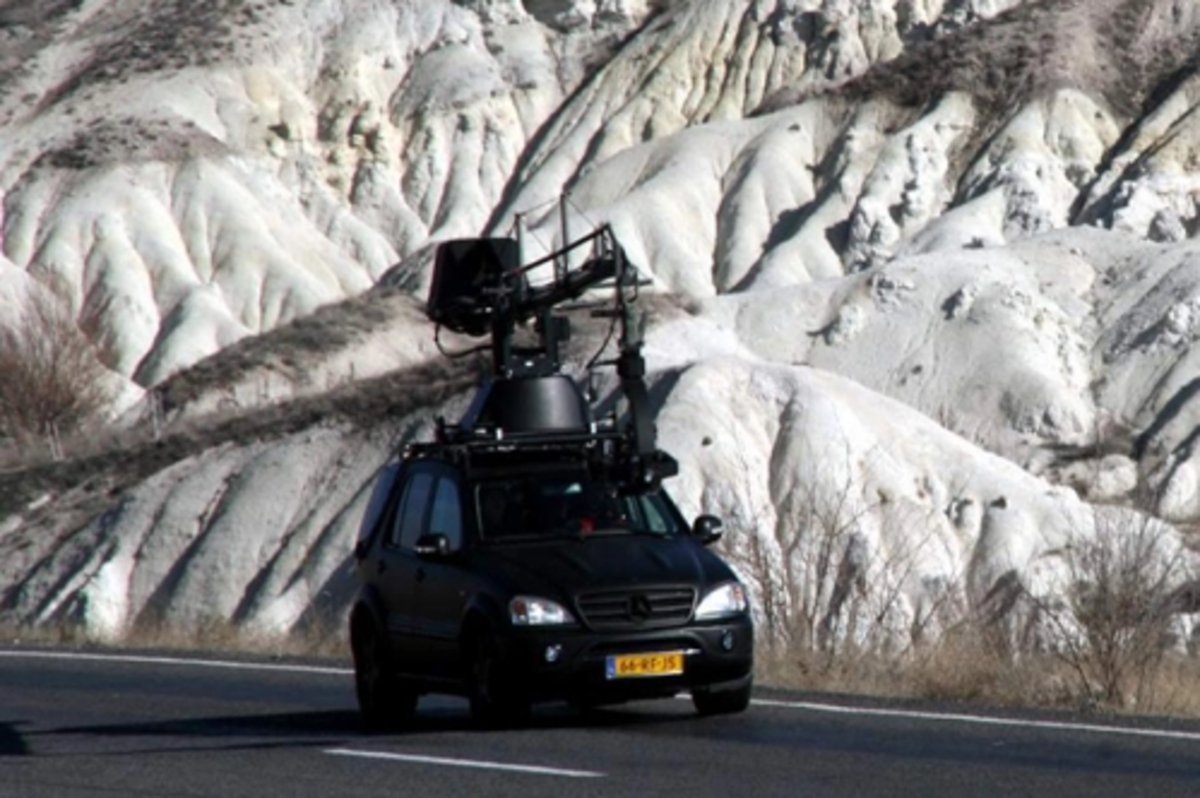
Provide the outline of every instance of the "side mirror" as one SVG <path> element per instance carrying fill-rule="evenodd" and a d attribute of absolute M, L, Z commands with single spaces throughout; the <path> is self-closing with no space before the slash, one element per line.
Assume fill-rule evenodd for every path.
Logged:
<path fill-rule="evenodd" d="M 418 556 L 428 558 L 443 558 L 448 556 L 452 553 L 450 540 L 445 534 L 437 533 L 421 535 L 414 544 L 414 551 Z"/>
<path fill-rule="evenodd" d="M 697 517 L 693 525 L 692 534 L 698 541 L 704 545 L 708 545 L 717 541 L 721 538 L 722 534 L 723 522 L 719 517 L 712 515 L 705 514 Z"/>
<path fill-rule="evenodd" d="M 369 553 L 369 541 L 365 539 L 361 539 L 356 542 L 354 549 L 354 558 L 360 562 L 366 559 Z"/>

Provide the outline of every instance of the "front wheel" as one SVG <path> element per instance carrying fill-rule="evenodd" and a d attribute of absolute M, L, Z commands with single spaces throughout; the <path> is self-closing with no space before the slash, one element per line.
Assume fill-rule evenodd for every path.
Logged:
<path fill-rule="evenodd" d="M 752 686 L 752 679 L 746 679 L 745 683 L 731 689 L 715 690 L 700 688 L 693 690 L 692 695 L 693 704 L 698 713 L 703 716 L 739 713 L 747 709 L 751 700 Z"/>
<path fill-rule="evenodd" d="M 495 638 L 487 631 L 475 638 L 471 658 L 470 711 L 477 723 L 488 728 L 496 728 L 519 724 L 527 719 L 530 712 L 530 701 L 505 675 L 505 669 Z"/>
<path fill-rule="evenodd" d="M 399 724 L 414 713 L 418 698 L 417 693 L 396 675 L 396 670 L 388 645 L 373 623 L 361 623 L 354 633 L 352 644 L 357 702 L 367 727 L 372 730 L 382 730 Z"/>

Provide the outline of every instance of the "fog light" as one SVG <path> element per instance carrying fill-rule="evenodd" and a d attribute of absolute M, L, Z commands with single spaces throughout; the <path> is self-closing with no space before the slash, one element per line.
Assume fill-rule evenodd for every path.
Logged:
<path fill-rule="evenodd" d="M 727 630 L 721 635 L 720 642 L 721 649 L 727 652 L 731 652 L 733 649 L 735 644 L 734 635 L 732 632 Z"/>
<path fill-rule="evenodd" d="M 554 663 L 558 661 L 562 652 L 562 646 L 558 644 L 547 646 L 544 652 L 544 658 L 547 663 Z"/>

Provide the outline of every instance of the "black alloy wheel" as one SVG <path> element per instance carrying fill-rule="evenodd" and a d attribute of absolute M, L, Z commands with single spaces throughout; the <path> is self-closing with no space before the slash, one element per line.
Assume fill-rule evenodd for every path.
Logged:
<path fill-rule="evenodd" d="M 517 687 L 512 679 L 506 677 L 504 665 L 499 656 L 499 650 L 493 635 L 486 631 L 478 634 L 471 649 L 470 674 L 471 681 L 469 698 L 471 715 L 484 728 L 500 728 L 519 724 L 527 720 L 530 713 L 530 701 Z"/>
<path fill-rule="evenodd" d="M 415 710 L 418 698 L 417 693 L 396 675 L 396 671 L 388 645 L 373 623 L 365 622 L 358 625 L 353 635 L 352 646 L 354 662 L 356 697 L 366 726 L 372 730 L 382 730 L 396 726 L 411 716 Z"/>
<path fill-rule="evenodd" d="M 716 691 L 699 688 L 692 690 L 692 698 L 695 709 L 701 715 L 706 716 L 739 713 L 747 709 L 750 703 L 752 691 L 752 682 L 748 679 L 745 685 L 729 690 Z"/>

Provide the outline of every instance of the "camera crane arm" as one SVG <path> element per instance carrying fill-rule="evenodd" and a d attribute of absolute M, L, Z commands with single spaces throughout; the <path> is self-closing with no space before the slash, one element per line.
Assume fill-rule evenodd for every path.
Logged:
<path fill-rule="evenodd" d="M 623 295 L 622 288 L 638 277 L 629 265 L 610 228 L 605 226 L 536 261 L 519 267 L 502 275 L 502 284 L 493 290 L 498 299 L 492 320 L 493 372 L 496 376 L 553 374 L 559 370 L 558 345 L 569 338 L 567 319 L 553 314 L 554 307 L 578 298 L 591 289 L 614 279 L 619 303 Z M 517 327 L 534 319 L 540 345 L 531 349 L 517 348 L 513 342 Z M 532 286 L 527 277 L 548 264 L 554 265 L 553 281 Z M 567 266 L 570 253 L 592 244 L 592 252 L 583 263 L 572 269 Z M 626 329 L 622 322 L 622 341 Z"/>
<path fill-rule="evenodd" d="M 522 266 L 517 242 L 510 238 L 469 239 L 444 242 L 438 248 L 426 314 L 433 322 L 472 337 L 490 336 L 493 382 L 554 376 L 560 372 L 559 343 L 570 338 L 567 318 L 553 315 L 554 308 L 610 281 L 615 291 L 614 307 L 593 314 L 610 318 L 620 327 L 619 354 L 614 363 L 629 407 L 630 433 L 634 456 L 647 462 L 659 462 L 666 472 L 669 456 L 657 450 L 656 436 L 645 379 L 646 369 L 632 316 L 630 291 L 637 289 L 639 276 L 628 261 L 611 228 L 607 224 L 538 260 Z M 518 327 L 534 320 L 539 343 L 533 347 L 519 347 L 514 340 Z M 482 414 L 489 395 L 482 392 L 464 422 L 469 427 Z M 552 264 L 554 278 L 541 284 L 530 284 L 530 274 Z M 571 253 L 590 245 L 591 253 L 574 269 L 568 264 Z"/>

